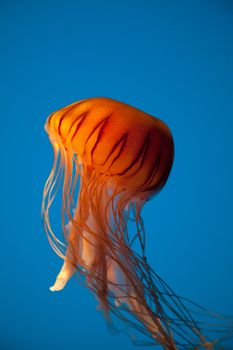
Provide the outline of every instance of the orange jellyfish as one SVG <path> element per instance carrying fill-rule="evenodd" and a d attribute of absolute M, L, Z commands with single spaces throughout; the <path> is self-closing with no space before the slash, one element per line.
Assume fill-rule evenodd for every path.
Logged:
<path fill-rule="evenodd" d="M 48 117 L 45 127 L 54 150 L 54 164 L 44 189 L 42 209 L 45 229 L 51 246 L 64 262 L 54 284 L 50 289 L 54 291 L 62 290 L 74 272 L 83 277 L 85 285 L 93 292 L 108 323 L 113 326 L 113 319 L 121 320 L 132 339 L 140 344 L 160 345 L 165 349 L 213 349 L 215 342 L 207 341 L 202 329 L 203 322 L 196 322 L 190 309 L 195 307 L 204 313 L 202 308 L 176 295 L 172 290 L 153 270 L 148 264 L 145 253 L 145 234 L 141 212 L 145 202 L 158 192 L 165 185 L 173 163 L 174 151 L 173 139 L 170 130 L 162 121 L 126 104 L 107 98 L 92 98 L 74 103 L 55 112 Z M 52 204 L 61 184 L 62 206 L 62 216 L 61 223 L 64 239 L 57 238 L 53 232 L 49 212 Z M 129 230 L 129 220 L 133 221 L 134 233 Z M 143 337 L 140 341 L 138 334 Z"/>

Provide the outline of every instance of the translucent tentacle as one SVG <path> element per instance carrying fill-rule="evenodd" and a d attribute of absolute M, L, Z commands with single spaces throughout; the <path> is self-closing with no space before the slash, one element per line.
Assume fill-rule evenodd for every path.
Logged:
<path fill-rule="evenodd" d="M 140 345 L 160 345 L 165 349 L 221 349 L 220 341 L 232 335 L 232 323 L 212 313 L 200 306 L 176 294 L 149 265 L 146 259 L 145 246 L 145 231 L 141 214 L 145 199 L 140 199 L 140 193 L 127 190 L 109 177 L 99 173 L 89 166 L 85 166 L 77 157 L 66 151 L 64 147 L 54 143 L 54 164 L 50 175 L 46 183 L 43 195 L 42 213 L 46 232 L 51 246 L 60 257 L 65 260 L 60 276 L 65 279 L 57 282 L 57 290 L 65 284 L 75 270 L 84 278 L 86 286 L 93 292 L 100 304 L 100 308 L 112 329 L 117 329 L 114 321 L 122 321 L 122 330 L 129 334 L 134 342 Z M 63 240 L 57 238 L 53 232 L 50 221 L 49 212 L 63 178 L 62 195 L 62 218 L 61 227 L 63 234 Z M 209 325 L 204 318 L 222 321 L 220 325 Z M 134 232 L 130 233 L 127 226 L 130 219 L 134 224 Z M 210 336 L 212 331 L 217 336 L 220 328 L 221 334 L 216 340 Z"/>

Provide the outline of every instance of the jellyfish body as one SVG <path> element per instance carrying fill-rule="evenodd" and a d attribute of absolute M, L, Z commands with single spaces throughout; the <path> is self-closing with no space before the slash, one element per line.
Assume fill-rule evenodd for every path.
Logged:
<path fill-rule="evenodd" d="M 166 182 L 172 166 L 174 153 L 173 139 L 170 130 L 162 121 L 126 104 L 107 98 L 92 98 L 75 103 L 59 110 L 49 116 L 45 127 L 54 149 L 54 163 L 52 171 L 45 186 L 42 209 L 46 231 L 51 245 L 58 255 L 65 261 L 51 291 L 57 291 L 62 289 L 72 275 L 76 272 L 84 277 L 86 286 L 93 292 L 105 317 L 111 326 L 113 317 L 120 319 L 130 331 L 133 341 L 139 331 L 146 339 L 144 344 L 159 344 L 166 349 L 183 349 L 213 348 L 213 343 L 207 341 L 203 334 L 199 325 L 194 319 L 183 299 L 177 296 L 168 286 L 152 269 L 147 262 L 145 254 L 145 235 L 141 212 L 144 203 L 160 190 Z M 61 241 L 54 234 L 50 224 L 49 211 L 62 179 L 62 228 L 65 240 Z M 127 222 L 133 217 L 135 231 L 133 235 L 129 231 Z M 79 190 L 76 198 L 77 186 Z M 138 249 L 134 249 L 136 242 Z"/>

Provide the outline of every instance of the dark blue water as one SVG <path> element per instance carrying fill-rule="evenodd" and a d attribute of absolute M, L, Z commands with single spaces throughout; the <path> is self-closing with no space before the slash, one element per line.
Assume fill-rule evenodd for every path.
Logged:
<path fill-rule="evenodd" d="M 147 253 L 150 264 L 178 293 L 225 315 L 233 314 L 233 226 L 232 222 L 233 192 L 232 138 L 233 122 L 233 6 L 231 1 L 133 1 L 128 0 L 108 1 L 2 1 L 0 5 L 1 21 L 1 120 L 0 134 L 1 150 L 1 226 L 0 350 L 27 350 L 52 349 L 61 350 L 122 349 L 129 350 L 135 348 L 125 335 L 113 336 L 109 333 L 100 313 L 96 311 L 96 303 L 87 289 L 79 286 L 75 280 L 70 281 L 62 293 L 50 293 L 49 289 L 62 263 L 48 245 L 41 223 L 40 210 L 43 186 L 52 166 L 52 149 L 43 128 L 46 118 L 51 112 L 79 99 L 95 96 L 107 96 L 129 103 L 164 120 L 171 128 L 175 142 L 175 160 L 172 172 L 166 186 L 160 194 L 146 205 L 143 213 L 147 234 Z"/>

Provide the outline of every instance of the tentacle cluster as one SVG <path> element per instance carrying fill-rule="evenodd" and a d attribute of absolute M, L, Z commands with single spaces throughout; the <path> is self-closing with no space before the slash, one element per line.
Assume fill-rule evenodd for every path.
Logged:
<path fill-rule="evenodd" d="M 134 342 L 141 345 L 160 345 L 166 349 L 220 349 L 219 338 L 213 341 L 206 341 L 211 330 L 216 335 L 220 325 L 206 327 L 204 317 L 210 318 L 210 312 L 199 306 L 177 295 L 173 291 L 149 265 L 145 255 L 145 232 L 141 212 L 146 199 L 140 199 L 139 193 L 129 191 L 121 185 L 111 182 L 110 178 L 102 174 L 97 173 L 94 169 L 84 165 L 78 157 L 53 141 L 54 155 L 54 164 L 50 175 L 46 183 L 43 196 L 42 214 L 46 233 L 53 249 L 62 259 L 67 260 L 77 269 L 77 273 L 84 277 L 86 286 L 90 289 L 99 301 L 100 307 L 111 328 L 116 330 L 114 319 L 121 320 L 125 332 L 129 334 Z M 61 225 L 64 239 L 57 238 L 52 229 L 49 215 L 52 204 L 58 191 L 62 185 L 62 216 Z M 221 329 L 222 339 L 231 335 L 231 325 L 226 324 L 225 319 Z M 134 234 L 129 233 L 128 224 L 131 219 L 134 223 Z M 194 319 L 195 313 L 199 313 L 199 322 Z M 221 324 L 221 317 L 213 315 L 214 319 L 218 317 Z"/>

